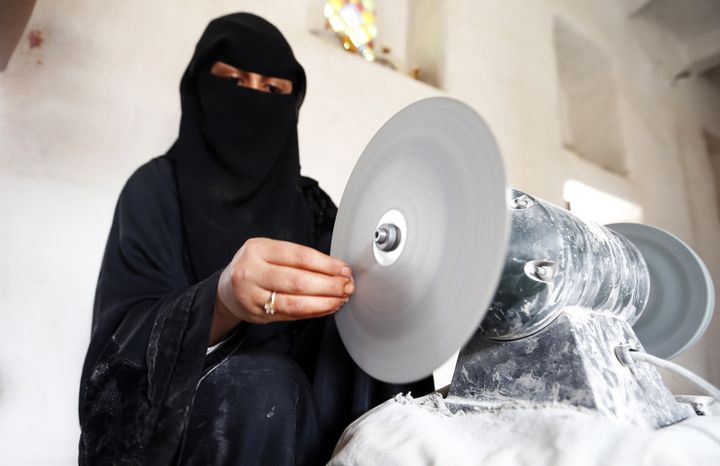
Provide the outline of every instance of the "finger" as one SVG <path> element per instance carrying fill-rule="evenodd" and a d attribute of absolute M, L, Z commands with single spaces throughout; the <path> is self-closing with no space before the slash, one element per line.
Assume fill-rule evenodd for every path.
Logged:
<path fill-rule="evenodd" d="M 345 297 L 351 295 L 354 291 L 354 283 L 348 278 L 341 276 L 332 276 L 301 269 L 270 264 L 266 264 L 261 270 L 257 284 L 266 289 L 274 290 L 280 293 L 294 295 L 305 295 L 335 297 Z"/>
<path fill-rule="evenodd" d="M 273 242 L 272 247 L 267 248 L 263 257 L 265 261 L 273 264 L 304 269 L 328 275 L 339 275 L 349 278 L 353 277 L 351 269 L 345 262 L 309 247 L 285 241 L 271 240 Z"/>
<path fill-rule="evenodd" d="M 245 311 L 242 318 L 251 323 L 266 323 L 270 321 L 270 317 L 265 308 L 266 304 L 271 303 L 272 297 L 272 292 L 260 287 L 256 285 L 252 285 L 241 294 L 235 292 L 235 299 L 242 307 Z M 277 303 L 277 294 L 276 292 L 275 303 Z"/>
<path fill-rule="evenodd" d="M 346 299 L 342 298 L 315 296 L 306 296 L 282 294 L 277 294 L 275 304 L 275 315 L 284 320 L 294 320 L 307 318 L 318 317 L 336 312 L 339 309 L 346 303 Z"/>
<path fill-rule="evenodd" d="M 340 308 L 335 309 L 322 313 L 305 316 L 297 318 L 296 320 L 301 320 L 313 318 L 319 318 L 334 314 L 338 312 L 342 309 L 342 305 Z"/>

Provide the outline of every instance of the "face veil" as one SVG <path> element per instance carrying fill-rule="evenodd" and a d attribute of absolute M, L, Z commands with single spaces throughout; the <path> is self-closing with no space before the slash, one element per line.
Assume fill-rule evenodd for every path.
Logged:
<path fill-rule="evenodd" d="M 266 237 L 311 245 L 311 215 L 299 188 L 300 174 L 297 134 L 297 115 L 305 93 L 305 74 L 279 30 L 263 19 L 251 14 L 239 13 L 215 19 L 209 24 L 197 45 L 194 55 L 182 79 L 180 88 L 182 113 L 179 136 L 168 154 L 176 160 L 180 206 L 192 264 L 197 279 L 202 279 L 228 264 L 236 251 L 251 237 Z M 241 87 L 211 74 L 210 69 L 215 61 L 222 61 L 244 70 L 291 80 L 293 84 L 293 94 L 272 94 Z"/>

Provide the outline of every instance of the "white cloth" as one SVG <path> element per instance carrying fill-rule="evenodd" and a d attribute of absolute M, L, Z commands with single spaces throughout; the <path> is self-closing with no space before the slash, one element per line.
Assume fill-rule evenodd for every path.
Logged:
<path fill-rule="evenodd" d="M 590 411 L 557 405 L 539 408 L 526 405 L 490 411 L 451 414 L 440 395 L 432 394 L 418 399 L 400 395 L 367 413 L 346 429 L 337 446 L 329 465 L 530 465 L 534 466 L 551 465 L 569 466 L 588 465 L 604 465 L 621 466 L 720 465 L 720 416 L 698 416 L 659 430 L 650 430 L 604 418 Z"/>

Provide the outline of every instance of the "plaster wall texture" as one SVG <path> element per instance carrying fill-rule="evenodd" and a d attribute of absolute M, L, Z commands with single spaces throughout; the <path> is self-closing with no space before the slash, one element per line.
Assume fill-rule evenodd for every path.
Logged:
<path fill-rule="evenodd" d="M 396 111 L 421 98 L 445 93 L 469 103 L 486 119 L 498 139 L 513 186 L 563 206 L 563 184 L 571 178 L 635 204 L 642 208 L 643 221 L 670 230 L 696 249 L 720 284 L 720 233 L 712 174 L 699 131 L 701 127 L 720 135 L 720 91 L 696 77 L 674 84 L 656 69 L 638 40 L 625 10 L 613 2 L 558 0 L 532 2 L 451 0 L 438 20 L 446 23 L 432 32 L 445 44 L 444 55 L 433 49 L 434 73 L 444 90 L 429 86 L 382 67 L 369 64 L 308 32 L 308 11 L 318 1 L 180 0 L 173 2 L 90 0 L 39 1 L 25 31 L 38 30 L 45 41 L 35 49 L 23 38 L 0 81 L 0 378 L 0 464 L 71 464 L 76 461 L 78 380 L 88 339 L 95 282 L 117 195 L 131 171 L 150 158 L 165 152 L 176 136 L 179 119 L 178 83 L 196 41 L 209 19 L 229 11 L 248 10 L 268 18 L 285 33 L 308 74 L 309 88 L 298 126 L 303 172 L 318 179 L 337 203 L 357 157 L 373 134 Z M 619 176 L 597 166 L 563 148 L 553 30 L 558 15 L 608 53 L 616 72 L 623 139 L 627 152 L 627 176 Z M 678 361 L 720 384 L 720 325 L 717 319 L 705 338 Z M 394 10 L 398 23 L 406 24 L 412 13 Z M 399 50 L 414 50 L 403 43 Z"/>

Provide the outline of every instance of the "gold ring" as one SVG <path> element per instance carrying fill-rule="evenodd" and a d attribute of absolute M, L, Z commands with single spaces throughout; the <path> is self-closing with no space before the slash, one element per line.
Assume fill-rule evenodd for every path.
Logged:
<path fill-rule="evenodd" d="M 271 315 L 275 313 L 275 309 L 276 291 L 272 291 L 269 301 L 265 303 L 264 307 L 265 313 Z"/>

